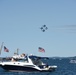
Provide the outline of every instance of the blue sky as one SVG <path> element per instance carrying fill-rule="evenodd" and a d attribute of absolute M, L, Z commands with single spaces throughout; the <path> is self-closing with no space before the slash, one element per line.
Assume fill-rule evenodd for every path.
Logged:
<path fill-rule="evenodd" d="M 42 56 L 47 56 L 51 57 L 56 56 L 64 57 L 71 56 L 76 56 L 76 1 L 74 0 L 0 0 L 0 46 L 3 41 L 5 46 L 9 49 L 10 52 L 8 53 L 3 51 L 5 50 L 3 48 L 2 51 L 1 56 L 11 56 L 15 52 L 18 47 L 19 49 L 19 53 L 32 54 Z M 49 29 L 44 32 L 43 33 L 40 29 L 40 27 L 44 25 L 45 24 L 48 28 Z M 45 53 L 38 52 L 38 47 L 41 47 L 45 49 Z"/>

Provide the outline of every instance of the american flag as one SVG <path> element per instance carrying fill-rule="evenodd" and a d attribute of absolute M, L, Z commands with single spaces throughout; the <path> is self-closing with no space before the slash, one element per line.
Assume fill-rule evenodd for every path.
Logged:
<path fill-rule="evenodd" d="M 39 52 L 45 52 L 45 50 L 41 47 L 37 48 L 39 49 Z"/>
<path fill-rule="evenodd" d="M 9 51 L 4 45 L 4 50 L 5 52 L 9 52 Z"/>

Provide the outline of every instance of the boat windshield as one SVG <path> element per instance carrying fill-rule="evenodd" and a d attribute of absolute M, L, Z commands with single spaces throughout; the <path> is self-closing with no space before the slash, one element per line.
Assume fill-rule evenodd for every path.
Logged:
<path fill-rule="evenodd" d="M 38 58 L 36 59 L 31 59 L 33 63 L 34 64 L 39 66 L 40 64 L 41 66 L 43 62 L 39 59 Z"/>

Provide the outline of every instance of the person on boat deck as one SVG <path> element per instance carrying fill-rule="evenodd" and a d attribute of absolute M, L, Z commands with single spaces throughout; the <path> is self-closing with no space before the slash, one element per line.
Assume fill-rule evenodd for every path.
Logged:
<path fill-rule="evenodd" d="M 11 60 L 12 62 L 16 61 L 13 57 Z"/>
<path fill-rule="evenodd" d="M 22 53 L 21 57 L 25 57 L 25 55 L 26 54 Z"/>

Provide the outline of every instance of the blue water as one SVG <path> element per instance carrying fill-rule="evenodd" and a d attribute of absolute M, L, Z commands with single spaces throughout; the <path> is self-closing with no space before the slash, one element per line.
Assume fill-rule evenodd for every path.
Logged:
<path fill-rule="evenodd" d="M 63 59 L 52 59 L 44 60 L 44 62 L 48 63 L 50 65 L 57 65 L 59 67 L 53 72 L 8 72 L 4 70 L 1 68 L 0 69 L 0 75 L 76 75 L 76 64 L 74 63 L 70 63 L 69 64 L 70 60 L 65 58 Z"/>

